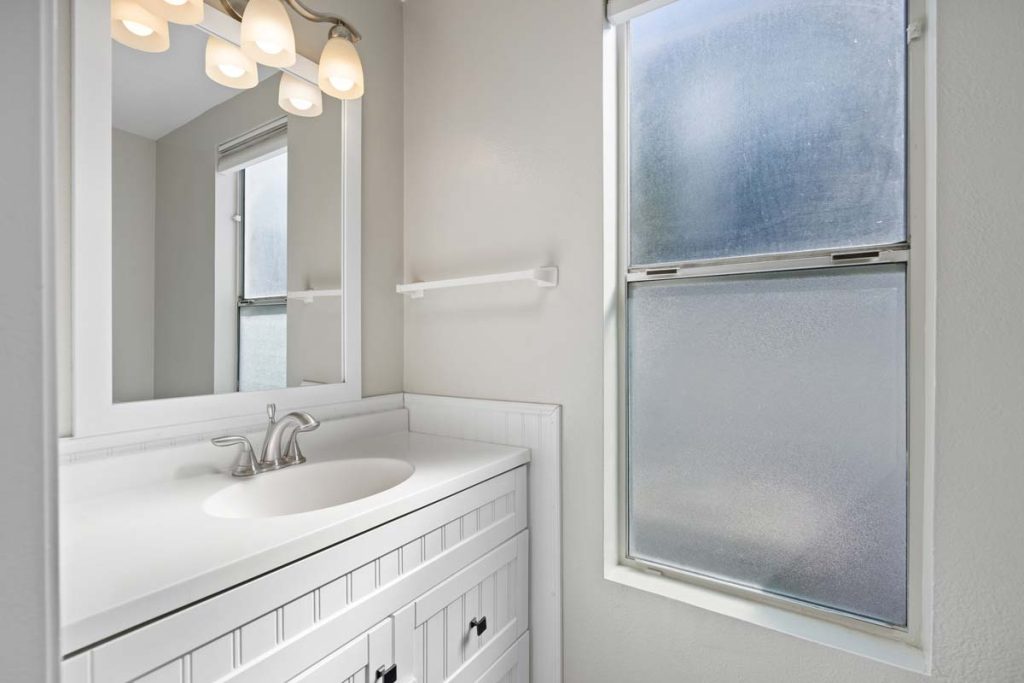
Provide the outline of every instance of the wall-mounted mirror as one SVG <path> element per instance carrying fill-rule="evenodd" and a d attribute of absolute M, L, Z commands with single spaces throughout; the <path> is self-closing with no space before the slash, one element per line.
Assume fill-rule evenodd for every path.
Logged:
<path fill-rule="evenodd" d="M 119 402 L 343 382 L 341 363 L 342 331 L 340 202 L 341 101 L 324 97 L 323 112 L 314 119 L 286 114 L 277 106 L 281 72 L 260 65 L 258 86 L 241 91 L 215 82 L 203 73 L 207 34 L 195 27 L 171 24 L 170 49 L 153 54 L 112 43 L 113 400 Z"/>
<path fill-rule="evenodd" d="M 213 399 L 235 396 L 239 414 L 270 401 L 307 404 L 359 398 L 359 183 L 360 105 L 359 100 L 283 101 L 282 78 L 300 84 L 316 82 L 317 65 L 303 57 L 285 71 L 262 66 L 246 88 L 228 87 L 231 64 L 207 59 L 211 43 L 239 43 L 239 22 L 209 6 L 199 25 L 169 24 L 169 49 L 158 53 L 133 49 L 110 39 L 110 16 L 96 17 L 94 40 L 76 42 L 76 62 L 105 68 L 75 71 L 74 342 L 74 432 L 79 436 L 204 418 Z"/>

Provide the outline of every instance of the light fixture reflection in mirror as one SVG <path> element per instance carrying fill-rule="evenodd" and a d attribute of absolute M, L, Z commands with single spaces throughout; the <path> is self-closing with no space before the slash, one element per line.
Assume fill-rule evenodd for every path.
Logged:
<path fill-rule="evenodd" d="M 166 51 L 169 47 L 169 29 L 166 20 L 153 14 L 137 3 L 131 0 L 113 0 L 111 7 L 111 36 L 121 44 L 141 51 L 154 53 Z"/>
<path fill-rule="evenodd" d="M 250 0 L 244 10 L 241 25 L 241 48 L 244 53 L 259 63 L 278 68 L 292 66 L 296 60 L 295 40 L 290 20 L 284 7 L 278 0 Z"/>
<path fill-rule="evenodd" d="M 204 17 L 204 5 L 203 0 L 138 0 L 139 4 L 153 14 L 173 23 L 192 25 L 201 22 Z"/>
<path fill-rule="evenodd" d="M 282 72 L 280 82 L 278 103 L 280 107 L 289 113 L 299 116 L 308 117 L 316 117 L 322 113 L 323 107 L 321 91 L 314 85 L 285 72 Z"/>
<path fill-rule="evenodd" d="M 243 53 L 241 49 L 231 43 L 211 35 L 207 40 L 205 56 L 205 72 L 207 76 L 217 83 L 229 87 L 239 89 L 248 89 L 256 86 L 258 82 L 258 74 L 256 64 L 252 59 Z"/>

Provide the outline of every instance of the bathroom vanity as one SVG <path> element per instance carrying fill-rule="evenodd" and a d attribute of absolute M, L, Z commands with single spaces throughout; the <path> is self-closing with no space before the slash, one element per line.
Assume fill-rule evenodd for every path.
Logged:
<path fill-rule="evenodd" d="M 362 108 L 360 99 L 326 100 L 318 117 L 279 108 L 281 88 L 297 79 L 316 84 L 319 65 L 300 55 L 291 67 L 260 69 L 256 85 L 237 91 L 191 67 L 210 45 L 241 45 L 241 22 L 208 4 L 199 24 L 170 26 L 169 50 L 143 53 L 111 40 L 111 3 L 73 0 L 71 64 L 72 222 L 64 244 L 70 256 L 64 348 L 68 370 L 61 393 L 60 592 L 62 676 L 66 683 L 254 681 L 433 683 L 444 681 L 502 683 L 561 680 L 560 412 L 558 406 L 395 394 L 364 397 L 362 305 Z M 259 448 L 264 410 L 269 403 L 310 412 L 322 426 L 300 436 L 306 463 L 294 457 L 285 470 L 237 469 L 239 445 L 215 437 L 245 435 Z M 531 622 L 538 643 L 530 656 Z"/>
<path fill-rule="evenodd" d="M 527 466 L 530 450 L 401 431 L 347 442 L 330 450 L 332 423 L 325 423 L 324 434 L 308 435 L 306 464 L 240 481 L 227 475 L 226 461 L 211 466 L 212 448 L 203 443 L 167 449 L 175 464 L 143 485 L 129 472 L 113 474 L 120 465 L 106 461 L 73 465 L 62 513 L 63 676 L 68 683 L 127 681 L 208 683 L 214 681 L 393 681 L 397 683 L 456 681 L 529 681 Z M 412 473 L 391 488 L 343 504 L 297 512 L 281 507 L 283 497 L 313 506 L 332 487 L 320 481 L 310 504 L 303 492 L 315 480 L 336 477 L 339 490 L 349 485 L 340 476 L 347 472 L 372 478 L 377 460 L 394 474 L 396 461 L 406 464 Z M 149 463 L 160 462 L 161 454 L 146 452 Z"/>

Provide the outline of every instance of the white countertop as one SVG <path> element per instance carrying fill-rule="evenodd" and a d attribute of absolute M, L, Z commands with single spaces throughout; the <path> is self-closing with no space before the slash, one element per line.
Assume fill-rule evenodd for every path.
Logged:
<path fill-rule="evenodd" d="M 310 463 L 343 458 L 388 457 L 406 460 L 416 468 L 411 477 L 390 490 L 341 506 L 293 515 L 247 519 L 229 519 L 210 516 L 203 511 L 203 501 L 210 495 L 238 481 L 221 472 L 200 471 L 196 474 L 62 503 L 60 533 L 62 652 L 75 651 L 343 540 L 528 462 L 529 449 L 403 432 L 343 443 L 335 448 L 303 449 Z"/>

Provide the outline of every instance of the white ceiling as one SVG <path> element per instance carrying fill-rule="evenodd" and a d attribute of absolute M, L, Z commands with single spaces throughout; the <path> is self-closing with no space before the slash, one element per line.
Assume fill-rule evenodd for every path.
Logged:
<path fill-rule="evenodd" d="M 195 118 L 204 112 L 236 95 L 238 91 L 215 83 L 205 75 L 205 49 L 207 35 L 195 27 L 170 24 L 170 49 L 162 53 L 148 53 L 129 48 L 113 41 L 113 127 L 150 139 L 156 140 Z M 259 70 L 260 81 L 272 75 L 277 70 L 261 66 Z"/>

